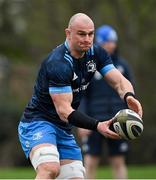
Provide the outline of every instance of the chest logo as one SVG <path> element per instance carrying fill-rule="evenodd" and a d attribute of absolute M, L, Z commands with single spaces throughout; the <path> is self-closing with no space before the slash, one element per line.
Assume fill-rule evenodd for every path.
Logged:
<path fill-rule="evenodd" d="M 86 67 L 87 65 L 87 72 L 95 72 L 96 70 L 96 65 L 94 61 L 92 60 L 88 62 L 87 61 Z"/>

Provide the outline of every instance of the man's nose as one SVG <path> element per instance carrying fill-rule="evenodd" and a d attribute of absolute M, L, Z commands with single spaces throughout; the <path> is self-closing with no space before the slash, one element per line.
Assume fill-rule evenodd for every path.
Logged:
<path fill-rule="evenodd" d="M 85 37 L 85 41 L 90 41 L 90 39 L 91 39 L 89 35 L 87 34 Z"/>

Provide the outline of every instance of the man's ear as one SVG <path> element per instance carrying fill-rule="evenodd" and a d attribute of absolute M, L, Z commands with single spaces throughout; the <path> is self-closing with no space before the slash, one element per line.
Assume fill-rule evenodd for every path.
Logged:
<path fill-rule="evenodd" d="M 65 30 L 66 38 L 70 39 L 70 36 L 71 32 L 69 28 L 66 28 Z"/>

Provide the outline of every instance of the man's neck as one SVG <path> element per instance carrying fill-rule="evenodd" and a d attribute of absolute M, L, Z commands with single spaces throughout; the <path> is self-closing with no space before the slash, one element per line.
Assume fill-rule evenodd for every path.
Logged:
<path fill-rule="evenodd" d="M 80 53 L 82 52 L 76 52 L 78 51 L 71 50 L 71 54 L 74 58 L 79 59 L 83 57 L 85 53 L 85 52 Z"/>
<path fill-rule="evenodd" d="M 77 51 L 71 47 L 70 43 L 66 40 L 65 43 L 66 46 L 71 55 L 75 58 L 78 59 L 82 58 L 85 54 L 85 52 Z"/>

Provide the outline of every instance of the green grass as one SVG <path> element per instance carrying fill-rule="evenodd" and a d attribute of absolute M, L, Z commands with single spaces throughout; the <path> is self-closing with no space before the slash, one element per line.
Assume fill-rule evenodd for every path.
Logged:
<path fill-rule="evenodd" d="M 8 169 L 4 168 L 6 169 L 0 169 L 0 179 L 34 179 L 35 175 L 35 170 L 34 172 L 33 168 L 14 168 Z"/>
<path fill-rule="evenodd" d="M 156 179 L 156 166 L 152 165 L 153 166 L 143 166 L 139 165 L 141 166 L 129 166 L 128 169 L 128 178 L 133 179 Z M 111 173 L 111 169 L 107 167 L 100 167 L 97 172 L 97 178 L 111 179 L 112 178 Z"/>
<path fill-rule="evenodd" d="M 35 173 L 33 169 L 31 168 L 16 168 L 6 169 L 1 168 L 0 171 L 0 179 L 34 179 L 35 175 Z M 153 166 L 143 166 L 139 165 L 141 166 L 129 166 L 128 169 L 129 178 L 134 179 L 156 179 L 156 166 L 152 165 Z M 111 173 L 111 169 L 108 167 L 100 167 L 97 172 L 97 178 L 106 179 L 110 179 L 112 178 Z"/>

